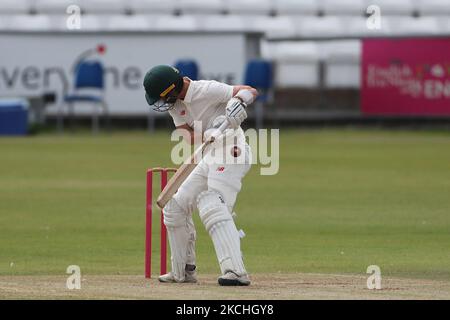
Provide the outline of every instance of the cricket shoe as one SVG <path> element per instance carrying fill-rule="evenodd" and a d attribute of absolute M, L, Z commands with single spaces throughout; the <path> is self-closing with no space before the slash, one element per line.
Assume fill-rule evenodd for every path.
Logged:
<path fill-rule="evenodd" d="M 159 276 L 158 280 L 163 283 L 196 283 L 197 281 L 196 272 L 195 270 L 196 266 L 194 265 L 186 265 L 185 272 L 185 279 L 181 282 L 176 280 L 172 272 Z"/>
<path fill-rule="evenodd" d="M 223 275 L 218 278 L 218 281 L 219 285 L 224 286 L 246 286 L 250 285 L 251 282 L 247 274 L 241 275 L 239 275 L 232 271 L 228 271 Z"/>

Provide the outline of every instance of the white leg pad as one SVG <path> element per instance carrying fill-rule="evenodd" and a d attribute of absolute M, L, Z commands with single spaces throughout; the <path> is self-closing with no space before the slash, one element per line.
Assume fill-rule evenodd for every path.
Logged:
<path fill-rule="evenodd" d="M 167 232 L 171 251 L 171 256 L 172 272 L 176 281 L 181 283 L 185 278 L 185 269 L 188 258 L 188 246 L 190 239 L 190 234 L 188 228 L 186 219 L 187 215 L 174 199 L 171 199 L 164 208 L 164 222 L 167 228 Z"/>
<path fill-rule="evenodd" d="M 199 211 L 200 217 L 212 239 L 220 266 L 222 275 L 229 271 L 233 271 L 239 275 L 247 274 L 243 262 L 240 247 L 240 240 L 239 233 L 236 227 L 233 219 L 227 207 L 220 194 L 212 190 L 201 192 L 197 199 L 197 204 Z"/>
<path fill-rule="evenodd" d="M 195 245 L 196 237 L 196 233 L 195 226 L 193 220 L 192 215 L 188 215 L 187 220 L 187 226 L 189 235 L 189 239 L 187 249 L 187 259 L 186 263 L 192 265 L 196 265 Z"/>

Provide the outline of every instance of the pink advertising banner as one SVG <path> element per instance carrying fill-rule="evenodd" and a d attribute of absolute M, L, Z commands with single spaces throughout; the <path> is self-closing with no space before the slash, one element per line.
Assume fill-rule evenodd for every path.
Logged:
<path fill-rule="evenodd" d="M 362 64 L 361 109 L 363 114 L 372 115 L 421 115 L 438 116 L 443 115 L 450 116 L 450 38 L 409 38 L 405 39 L 363 39 L 362 54 Z"/>

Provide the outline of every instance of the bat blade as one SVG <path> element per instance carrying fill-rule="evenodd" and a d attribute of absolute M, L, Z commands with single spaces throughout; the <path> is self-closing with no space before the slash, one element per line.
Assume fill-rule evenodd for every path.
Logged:
<path fill-rule="evenodd" d="M 223 133 L 228 126 L 228 121 L 225 121 L 210 138 L 206 141 L 199 147 L 195 151 L 188 160 L 183 163 L 177 170 L 177 171 L 168 182 L 163 190 L 158 197 L 156 202 L 158 207 L 162 209 L 173 196 L 177 191 L 178 189 L 196 167 L 203 155 L 203 153 L 206 147 L 213 142 L 218 135 Z"/>
<path fill-rule="evenodd" d="M 176 172 L 169 181 L 161 193 L 158 197 L 156 202 L 159 208 L 163 208 L 176 192 L 181 185 L 195 168 L 198 165 L 194 163 L 184 163 L 178 168 Z"/>

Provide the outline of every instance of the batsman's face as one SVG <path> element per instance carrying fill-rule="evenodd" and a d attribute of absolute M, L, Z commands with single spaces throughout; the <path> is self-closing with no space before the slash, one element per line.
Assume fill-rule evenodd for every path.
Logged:
<path fill-rule="evenodd" d="M 160 112 L 165 112 L 171 110 L 174 106 L 178 97 L 178 93 L 173 90 L 169 95 L 157 101 L 151 106 L 155 111 Z"/>

